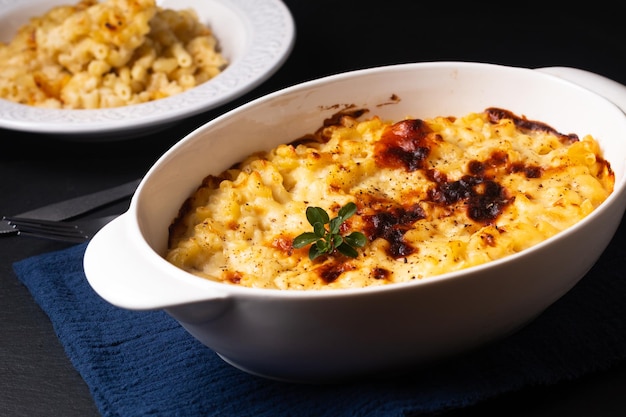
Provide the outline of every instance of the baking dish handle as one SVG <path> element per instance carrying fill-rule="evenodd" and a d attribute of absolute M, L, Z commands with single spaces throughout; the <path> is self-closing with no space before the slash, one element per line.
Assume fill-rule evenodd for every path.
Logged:
<path fill-rule="evenodd" d="M 119 307 L 134 310 L 151 310 L 182 306 L 202 302 L 204 314 L 203 320 L 209 320 L 213 316 L 220 315 L 230 303 L 230 294 L 216 290 L 209 283 L 191 276 L 167 262 L 157 254 L 144 242 L 139 242 L 134 239 L 130 229 L 137 226 L 130 221 L 130 213 L 125 213 L 108 224 L 95 235 L 87 246 L 83 263 L 85 274 L 90 285 L 101 297 L 110 303 Z M 201 320 L 198 316 L 193 321 Z"/>
<path fill-rule="evenodd" d="M 626 113 L 626 86 L 620 83 L 598 74 L 577 68 L 567 67 L 545 67 L 535 69 L 538 71 L 556 76 L 588 89 L 602 96 L 610 101 Z"/>

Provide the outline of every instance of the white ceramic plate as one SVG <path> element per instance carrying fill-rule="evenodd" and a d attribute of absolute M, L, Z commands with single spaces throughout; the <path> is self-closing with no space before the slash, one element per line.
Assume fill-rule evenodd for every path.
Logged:
<path fill-rule="evenodd" d="M 184 93 L 152 102 L 110 109 L 86 110 L 67 110 L 45 109 L 22 105 L 0 99 L 0 127 L 15 130 L 58 135 L 81 141 L 122 139 L 157 129 L 182 119 L 216 107 L 243 95 L 264 81 L 282 65 L 291 51 L 295 35 L 295 28 L 292 16 L 286 6 L 279 0 L 158 0 L 157 4 L 164 8 L 179 9 L 194 8 L 203 22 L 211 27 L 219 41 L 223 53 L 229 61 L 229 65 L 221 74 L 205 83 Z M 20 27 L 32 17 L 41 15 L 55 5 L 74 4 L 79 0 L 0 0 L 0 41 L 8 42 Z"/>

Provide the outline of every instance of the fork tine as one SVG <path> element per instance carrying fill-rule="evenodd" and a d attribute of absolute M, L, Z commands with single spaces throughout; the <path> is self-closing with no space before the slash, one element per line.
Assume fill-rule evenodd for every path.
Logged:
<path fill-rule="evenodd" d="M 101 228 L 117 216 L 102 217 L 104 218 L 89 219 L 73 222 L 52 221 L 15 217 L 3 217 L 18 230 L 20 235 L 75 243 L 83 242 L 88 240 Z"/>
<path fill-rule="evenodd" d="M 59 221 L 41 220 L 19 217 L 4 217 L 4 220 L 7 220 L 10 224 L 14 225 L 21 230 L 21 229 L 26 228 L 37 230 L 42 230 L 59 231 L 66 230 L 68 231 L 77 229 L 79 227 L 77 225 L 72 223 Z"/>

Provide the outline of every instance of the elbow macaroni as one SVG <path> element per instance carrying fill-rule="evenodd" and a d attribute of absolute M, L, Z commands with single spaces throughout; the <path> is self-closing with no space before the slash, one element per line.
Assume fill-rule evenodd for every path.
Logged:
<path fill-rule="evenodd" d="M 107 0 L 101 3 L 96 0 L 82 0 L 77 5 L 55 7 L 40 17 L 35 17 L 20 29 L 12 41 L 6 44 L 0 43 L 0 97 L 23 104 L 40 107 L 74 109 L 90 109 L 122 106 L 150 101 L 177 94 L 207 81 L 221 72 L 228 63 L 217 48 L 217 41 L 210 29 L 202 24 L 193 10 L 176 11 L 157 7 L 154 0 Z"/>
<path fill-rule="evenodd" d="M 603 158 L 598 144 L 592 136 L 561 135 L 544 124 L 525 120 L 498 108 L 457 118 L 441 117 L 426 120 L 410 119 L 394 123 L 376 117 L 362 121 L 344 114 L 338 124 L 324 127 L 310 139 L 279 146 L 271 151 L 255 154 L 218 176 L 209 176 L 186 202 L 170 228 L 169 248 L 165 256 L 168 261 L 196 275 L 233 285 L 290 290 L 354 288 L 412 281 L 481 264 L 520 252 L 568 228 L 588 215 L 612 193 L 615 179 L 609 164 Z M 369 242 L 354 259 L 337 254 L 310 261 L 307 248 L 294 249 L 292 243 L 295 236 L 312 230 L 305 216 L 307 206 L 322 206 L 333 218 L 339 208 L 351 201 L 357 204 L 358 212 L 347 221 L 348 229 L 364 232 Z M 491 117 L 503 113 L 506 117 Z"/>

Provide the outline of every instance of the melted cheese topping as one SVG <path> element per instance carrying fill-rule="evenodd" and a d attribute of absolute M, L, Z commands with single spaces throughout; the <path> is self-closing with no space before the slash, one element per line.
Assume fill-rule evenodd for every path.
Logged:
<path fill-rule="evenodd" d="M 605 200 L 613 190 L 614 175 L 592 136 L 563 135 L 544 123 L 527 120 L 502 109 L 492 109 L 458 118 L 440 117 L 427 120 L 409 119 L 394 123 L 375 117 L 361 122 L 346 113 L 311 136 L 250 157 L 218 177 L 209 176 L 185 204 L 170 229 L 170 244 L 166 259 L 195 275 L 235 285 L 291 290 L 368 287 L 417 280 L 478 265 L 522 251 L 579 222 Z M 341 231 L 362 231 L 369 240 L 354 259 L 335 253 L 310 261 L 307 248 L 293 249 L 293 238 L 312 229 L 304 214 L 310 205 L 323 208 L 333 217 L 347 202 L 355 202 L 358 210 Z"/>

